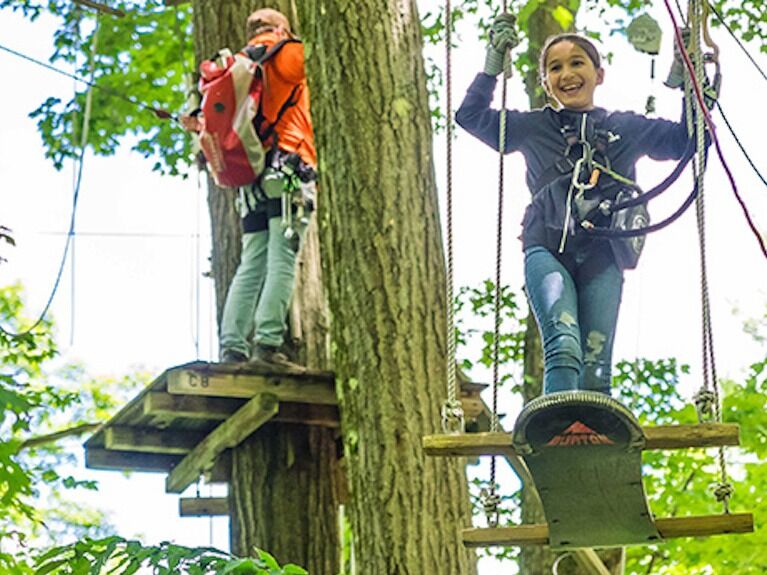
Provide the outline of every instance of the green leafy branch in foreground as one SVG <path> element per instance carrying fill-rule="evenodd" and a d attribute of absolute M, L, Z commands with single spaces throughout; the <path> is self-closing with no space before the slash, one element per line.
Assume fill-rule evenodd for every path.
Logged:
<path fill-rule="evenodd" d="M 145 546 L 137 541 L 114 536 L 96 540 L 87 538 L 71 544 L 53 548 L 39 557 L 33 575 L 133 575 L 141 569 L 151 569 L 152 575 L 308 575 L 307 571 L 291 563 L 281 567 L 273 557 L 264 551 L 255 548 L 253 558 L 236 558 L 224 552 L 208 547 L 190 548 L 166 542 L 156 546 Z"/>

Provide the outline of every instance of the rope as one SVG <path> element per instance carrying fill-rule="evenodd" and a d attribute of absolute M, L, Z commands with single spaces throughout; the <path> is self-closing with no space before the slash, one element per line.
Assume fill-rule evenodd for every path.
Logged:
<path fill-rule="evenodd" d="M 447 398 L 442 409 L 442 425 L 445 432 L 450 433 L 460 433 L 464 431 L 464 415 L 456 379 L 456 351 L 454 316 L 453 227 L 452 153 L 453 126 L 452 117 L 452 67 L 451 63 L 452 23 L 452 9 L 450 0 L 445 0 L 446 47 L 445 52 L 446 86 L 446 156 L 447 246 L 446 292 L 447 324 Z"/>
<path fill-rule="evenodd" d="M 498 189 L 497 212 L 495 276 L 494 310 L 493 355 L 492 407 L 490 427 L 490 432 L 497 432 L 499 428 L 498 405 L 500 350 L 500 333 L 502 318 L 501 314 L 502 292 L 502 256 L 503 234 L 504 186 L 504 157 L 506 134 L 506 111 L 508 88 L 508 78 L 506 72 L 509 53 L 505 52 L 504 57 L 502 76 L 501 108 L 499 113 L 498 164 Z M 489 489 L 483 496 L 483 506 L 489 527 L 497 527 L 499 520 L 499 511 L 500 497 L 497 492 L 496 476 L 497 472 L 497 460 L 494 454 L 491 459 L 490 470 L 490 484 Z M 507 9 L 506 0 L 502 4 L 502 12 L 505 13 Z"/>
<path fill-rule="evenodd" d="M 92 107 L 92 92 L 89 88 L 86 96 L 81 139 L 80 154 L 77 161 L 76 179 L 74 185 L 70 223 L 63 252 L 53 286 L 43 309 L 34 323 L 28 328 L 19 332 L 12 331 L 0 326 L 0 333 L 10 338 L 17 339 L 32 335 L 34 330 L 43 323 L 60 285 L 65 265 L 71 248 L 73 250 L 77 209 L 82 178 L 83 167 Z M 90 70 L 91 82 L 84 81 L 91 89 L 94 85 L 93 80 L 95 73 L 95 59 L 99 26 L 99 19 L 96 17 L 96 24 L 93 34 L 93 41 L 91 49 L 91 66 Z M 73 78 L 74 76 L 67 73 L 63 73 Z M 5 49 L 1 45 L 0 49 Z"/>
<path fill-rule="evenodd" d="M 705 217 L 704 177 L 706 166 L 706 155 L 704 103 L 697 101 L 697 112 L 694 116 L 697 154 L 693 167 L 698 193 L 696 204 L 696 214 L 699 244 L 702 318 L 702 351 L 703 387 L 694 397 L 699 420 L 703 421 L 713 416 L 714 421 L 721 422 L 721 400 L 714 352 L 710 297 L 708 280 Z M 690 51 L 698 56 L 694 61 L 694 79 L 688 75 L 685 81 L 686 89 L 690 95 L 690 84 L 702 86 L 705 80 L 705 72 L 701 42 L 701 31 L 706 14 L 699 0 L 689 0 L 690 15 L 689 19 L 692 30 Z M 729 502 L 733 489 L 728 479 L 724 447 L 718 447 L 718 458 L 720 480 L 714 491 L 715 498 L 722 504 L 725 513 L 729 513 Z M 692 127 L 692 103 L 688 97 L 687 111 L 688 129 Z"/>
<path fill-rule="evenodd" d="M 739 192 L 731 170 L 725 159 L 713 122 L 706 106 L 701 87 L 697 81 L 690 81 L 695 93 L 695 97 L 705 118 L 705 122 L 719 158 L 727 176 L 732 190 L 738 202 L 750 228 L 759 245 L 763 255 L 767 260 L 767 245 L 758 230 Z M 694 76 L 694 67 L 685 48 L 680 29 L 669 0 L 663 0 L 671 19 L 677 44 L 681 47 L 680 52 L 688 72 Z"/>

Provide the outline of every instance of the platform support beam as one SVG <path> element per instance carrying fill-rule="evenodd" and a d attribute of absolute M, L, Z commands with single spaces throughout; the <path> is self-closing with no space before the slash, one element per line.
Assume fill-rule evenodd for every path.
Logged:
<path fill-rule="evenodd" d="M 193 483 L 207 470 L 213 467 L 216 458 L 225 450 L 239 445 L 242 441 L 267 422 L 276 414 L 279 408 L 278 400 L 273 394 L 262 393 L 255 396 L 229 418 L 215 429 L 187 455 L 169 474 L 166 480 L 166 491 L 170 493 L 180 493 Z"/>

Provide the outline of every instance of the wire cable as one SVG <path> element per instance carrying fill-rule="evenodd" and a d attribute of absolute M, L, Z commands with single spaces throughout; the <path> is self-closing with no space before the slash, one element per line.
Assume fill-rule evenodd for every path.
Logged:
<path fill-rule="evenodd" d="M 0 44 L 0 50 L 4 51 L 61 75 L 68 77 L 117 98 L 127 102 L 141 109 L 151 112 L 161 119 L 169 119 L 174 121 L 178 121 L 177 116 L 159 108 L 153 107 L 125 94 L 116 91 L 99 85 L 95 83 L 95 76 L 88 80 L 76 75 L 60 69 L 52 65 L 17 51 L 4 45 Z"/>
<path fill-rule="evenodd" d="M 725 124 L 736 143 L 753 170 L 765 186 L 767 186 L 767 180 L 757 167 L 738 137 L 726 116 L 721 106 L 720 102 L 717 101 L 717 108 Z"/>
<path fill-rule="evenodd" d="M 744 201 L 740 195 L 733 174 L 725 158 L 712 120 L 702 93 L 702 88 L 695 79 L 695 68 L 686 49 L 676 17 L 670 4 L 669 0 L 663 0 L 672 21 L 676 41 L 685 66 L 691 77 L 691 84 L 705 121 L 721 163 L 724 169 L 734 194 L 740 206 L 748 225 L 757 241 L 763 255 L 767 260 L 767 245 L 758 230 Z"/>
<path fill-rule="evenodd" d="M 76 180 L 74 186 L 70 222 L 64 249 L 53 286 L 43 309 L 32 326 L 20 332 L 14 332 L 0 325 L 0 330 L 4 335 L 14 339 L 22 338 L 33 333 L 35 329 L 43 323 L 59 287 L 70 251 L 73 247 L 77 209 L 82 180 L 83 167 L 87 141 L 87 135 L 91 112 L 90 97 L 86 97 L 86 103 L 83 120 L 83 132 L 81 140 L 80 152 L 77 162 Z M 92 80 L 95 75 L 95 66 L 91 66 Z M 95 84 L 91 81 L 84 82 L 92 88 Z M 61 72 L 67 75 L 74 78 L 70 73 Z M 98 21 L 94 34 L 98 31 Z M 94 41 L 93 47 L 94 53 L 96 46 Z M 89 89 L 88 96 L 92 93 Z"/>
<path fill-rule="evenodd" d="M 726 22 L 722 16 L 709 1 L 708 7 L 716 16 L 718 20 L 724 27 L 732 37 L 763 78 L 767 81 L 767 74 L 760 66 L 753 57 L 749 51 Z"/>

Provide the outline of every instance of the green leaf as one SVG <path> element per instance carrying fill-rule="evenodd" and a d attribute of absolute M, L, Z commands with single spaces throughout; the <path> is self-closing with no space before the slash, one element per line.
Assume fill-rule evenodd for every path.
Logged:
<path fill-rule="evenodd" d="M 552 16 L 559 24 L 563 31 L 571 29 L 575 19 L 575 17 L 573 13 L 565 7 L 559 4 L 552 12 Z"/>

